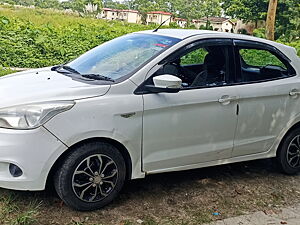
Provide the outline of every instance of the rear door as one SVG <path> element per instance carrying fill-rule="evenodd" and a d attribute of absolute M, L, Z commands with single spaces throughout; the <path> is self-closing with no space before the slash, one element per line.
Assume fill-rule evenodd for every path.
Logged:
<path fill-rule="evenodd" d="M 292 108 L 299 100 L 297 93 L 300 89 L 297 76 L 295 78 L 295 70 L 290 66 L 289 61 L 283 54 L 273 47 L 255 42 L 236 40 L 234 42 L 235 47 L 237 71 L 237 80 L 239 100 L 238 106 L 239 108 L 237 128 L 234 143 L 233 157 L 238 156 L 260 153 L 268 151 L 272 146 L 279 133 L 292 117 L 293 112 Z"/>

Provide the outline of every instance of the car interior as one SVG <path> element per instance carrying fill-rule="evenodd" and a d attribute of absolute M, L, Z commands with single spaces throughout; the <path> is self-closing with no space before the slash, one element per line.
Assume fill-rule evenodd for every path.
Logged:
<path fill-rule="evenodd" d="M 283 62 L 284 61 L 280 59 L 275 55 L 267 50 L 259 49 L 254 49 L 248 48 L 250 49 L 239 49 L 240 60 L 241 66 L 241 75 L 243 82 L 250 82 L 257 81 L 274 79 L 289 76 L 288 70 L 286 66 Z M 260 61 L 254 60 L 260 57 Z"/>
<path fill-rule="evenodd" d="M 167 74 L 176 76 L 182 80 L 182 89 L 191 89 L 201 87 L 211 87 L 222 86 L 233 82 L 242 83 L 247 83 L 271 80 L 289 76 L 295 73 L 288 63 L 277 54 L 268 50 L 250 47 L 238 47 L 234 50 L 236 51 L 235 56 L 237 60 L 233 60 L 234 56 L 231 56 L 229 45 L 203 45 L 199 46 L 194 46 L 170 57 L 165 63 L 152 77 Z M 235 66 L 239 67 L 236 72 L 236 82 L 233 75 Z M 153 80 L 149 78 L 145 84 L 153 85 Z"/>
<path fill-rule="evenodd" d="M 219 46 L 210 46 L 208 47 L 204 47 L 205 55 L 195 54 L 194 55 L 192 60 L 185 59 L 185 56 L 193 52 L 189 52 L 182 56 L 179 56 L 175 59 L 161 67 L 154 75 L 155 76 L 166 74 L 174 75 L 182 80 L 182 88 L 190 88 L 208 86 L 215 86 L 220 85 L 225 83 L 226 65 L 227 64 L 225 54 L 226 56 L 226 49 Z M 183 61 L 189 61 L 189 64 L 184 63 Z"/>

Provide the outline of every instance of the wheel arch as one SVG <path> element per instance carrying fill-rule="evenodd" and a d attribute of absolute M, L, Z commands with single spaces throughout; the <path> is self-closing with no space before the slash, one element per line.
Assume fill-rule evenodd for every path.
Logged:
<path fill-rule="evenodd" d="M 278 146 L 276 150 L 276 156 L 277 156 L 279 152 L 281 147 L 284 140 L 290 132 L 298 128 L 300 128 L 300 121 L 299 121 L 295 123 L 285 132 L 285 133 L 281 139 Z"/>
<path fill-rule="evenodd" d="M 52 179 L 55 172 L 66 157 L 69 153 L 73 151 L 79 146 L 87 143 L 94 142 L 101 142 L 108 143 L 112 145 L 118 149 L 118 150 L 122 155 L 125 161 L 126 171 L 126 180 L 130 180 L 131 179 L 132 171 L 132 161 L 129 153 L 126 147 L 121 143 L 116 140 L 110 138 L 102 137 L 92 137 L 94 138 L 90 138 L 83 140 L 82 140 L 76 143 L 71 146 L 58 157 L 52 166 L 48 174 L 46 182 L 46 186 L 47 186 L 51 185 Z"/>

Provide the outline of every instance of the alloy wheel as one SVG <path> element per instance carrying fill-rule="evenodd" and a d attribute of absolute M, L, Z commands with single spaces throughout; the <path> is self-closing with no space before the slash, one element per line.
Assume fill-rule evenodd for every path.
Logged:
<path fill-rule="evenodd" d="M 101 154 L 96 154 L 87 157 L 78 165 L 73 174 L 72 181 L 72 186 L 73 190 L 77 197 L 83 201 L 88 202 L 97 202 L 102 200 L 106 197 L 112 192 L 116 185 L 118 178 L 118 169 L 116 163 L 109 157 L 105 155 Z"/>
<path fill-rule="evenodd" d="M 294 137 L 288 146 L 286 158 L 289 165 L 290 166 L 294 168 L 299 168 L 300 166 L 300 135 L 298 135 Z"/>

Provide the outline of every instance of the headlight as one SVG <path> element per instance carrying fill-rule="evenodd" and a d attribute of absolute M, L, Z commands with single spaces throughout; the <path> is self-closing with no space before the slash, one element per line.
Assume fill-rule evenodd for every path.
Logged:
<path fill-rule="evenodd" d="M 58 101 L 56 102 L 49 102 L 23 105 L 12 107 L 0 109 L 0 128 L 21 129 L 33 129 L 38 127 L 42 125 L 52 118 L 56 115 L 70 109 L 76 104 L 72 101 Z"/>

